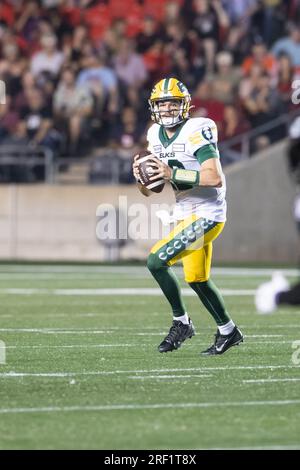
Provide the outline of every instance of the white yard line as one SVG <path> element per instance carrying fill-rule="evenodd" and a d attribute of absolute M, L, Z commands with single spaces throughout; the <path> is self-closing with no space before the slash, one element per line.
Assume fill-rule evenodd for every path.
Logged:
<path fill-rule="evenodd" d="M 102 344 L 96 344 L 64 345 L 6 345 L 6 349 L 17 349 L 15 350 L 24 349 L 56 349 L 89 348 L 103 348 L 110 347 L 108 348 L 119 347 L 151 347 L 152 343 L 148 342 L 149 343 L 124 343 Z M 252 342 L 250 343 L 255 345 L 260 344 L 292 344 L 294 340 L 292 338 L 291 340 L 269 341 Z M 192 344 L 196 347 L 205 346 L 208 342 L 201 341 L 197 341 L 194 339 Z M 153 336 L 160 336 L 164 334 L 150 334 Z M 72 332 L 68 332 L 69 335 Z"/>
<path fill-rule="evenodd" d="M 60 265 L 26 265 L 0 264 L 0 274 L 29 273 L 39 274 L 42 273 L 54 273 L 58 274 L 62 273 L 79 274 L 109 274 L 123 274 L 127 275 L 144 273 L 145 275 L 149 276 L 149 272 L 145 266 L 122 266 L 100 265 L 102 266 L 92 265 L 87 266 L 81 265 Z M 255 277 L 262 276 L 270 276 L 275 271 L 280 271 L 287 276 L 299 276 L 299 270 L 286 268 L 263 268 L 255 267 L 251 268 L 225 267 L 216 267 L 212 269 L 212 275 L 239 276 L 251 276 Z M 182 271 L 182 267 L 174 267 L 175 271 Z"/>
<path fill-rule="evenodd" d="M 268 338 L 283 337 L 286 335 L 278 334 L 263 334 L 261 335 L 245 335 L 245 338 Z"/>
<path fill-rule="evenodd" d="M 0 408 L 0 414 L 38 413 L 63 412 L 71 412 L 106 411 L 123 410 L 132 411 L 136 410 L 173 409 L 191 409 L 233 407 L 246 407 L 269 406 L 283 406 L 298 405 L 300 404 L 300 400 L 273 400 L 267 401 L 264 401 L 217 402 L 183 403 L 169 403 L 147 404 L 121 404 L 111 405 L 71 406 L 54 407 L 10 408 Z"/>
<path fill-rule="evenodd" d="M 182 379 L 191 378 L 208 378 L 213 377 L 213 375 L 203 374 L 201 375 L 158 375 L 138 376 L 128 376 L 129 379 L 142 379 L 140 380 L 149 379 L 173 379 L 184 378 Z"/>
<path fill-rule="evenodd" d="M 152 336 L 163 335 L 166 331 L 162 329 L 163 328 L 158 329 L 154 327 L 143 327 L 139 328 L 137 327 L 111 327 L 99 329 L 91 327 L 92 328 L 75 328 L 71 329 L 63 328 L 0 328 L 0 332 L 15 333 L 32 333 L 55 334 L 106 334 L 115 333 L 117 332 L 122 333 L 123 331 L 132 336 Z M 245 339 L 253 338 L 257 339 L 262 338 L 262 339 L 269 338 L 283 338 L 287 335 L 277 334 L 263 334 L 261 335 L 245 335 Z M 142 330 L 137 332 L 136 330 Z M 207 330 L 209 328 L 204 328 Z M 290 340 L 291 342 L 294 338 Z M 257 341 L 252 341 L 253 343 Z M 157 331 L 150 331 L 155 330 Z"/>
<path fill-rule="evenodd" d="M 275 324 L 270 324 L 259 325 L 243 324 L 239 324 L 239 328 L 244 328 L 250 330 L 261 330 L 277 328 L 281 329 L 282 328 L 291 328 L 296 329 L 299 333 L 300 331 L 300 323 L 294 324 Z M 292 311 L 293 315 L 297 315 L 297 311 L 294 310 Z M 263 317 L 258 317 L 261 318 Z"/>
<path fill-rule="evenodd" d="M 43 295 L 66 296 L 144 296 L 163 296 L 160 288 L 115 288 L 75 289 L 57 289 L 35 288 L 0 288 L 0 294 L 15 295 Z M 251 289 L 220 289 L 223 296 L 252 296 L 255 294 L 255 290 Z M 183 295 L 188 296 L 196 296 L 196 293 L 190 289 L 183 288 L 182 291 Z"/>
<path fill-rule="evenodd" d="M 46 372 L 42 373 L 28 372 L 15 372 L 13 371 L 4 373 L 0 373 L 0 378 L 36 377 L 64 377 L 87 376 L 104 376 L 124 374 L 136 374 L 163 373 L 176 372 L 174 373 L 183 372 L 195 372 L 206 373 L 209 371 L 220 371 L 243 370 L 257 370 L 296 369 L 300 370 L 300 366 L 292 365 L 254 365 L 252 366 L 221 366 L 209 367 L 187 368 L 173 368 L 141 370 L 126 370 L 104 371 L 69 372 Z"/>
<path fill-rule="evenodd" d="M 88 345 L 90 344 L 80 345 L 26 345 L 28 346 L 20 345 L 6 345 L 6 349 L 62 349 L 83 348 L 110 348 L 117 347 L 115 348 L 122 347 L 133 347 L 140 346 L 144 347 L 148 345 L 142 344 L 136 344 L 116 343 L 114 344 L 98 344 Z"/>
<path fill-rule="evenodd" d="M 198 448 L 198 450 L 296 450 L 300 449 L 300 444 L 282 445 L 275 445 L 271 444 L 271 445 L 258 446 L 248 447 L 250 446 L 240 447 L 226 447 L 202 448 Z"/>
<path fill-rule="evenodd" d="M 2 328 L 1 327 L 0 332 L 23 333 L 31 333 L 54 334 L 105 334 L 112 333 L 115 331 L 105 330 L 98 330 L 93 328 L 84 330 L 80 329 L 69 330 L 52 328 L 52 329 L 43 328 L 39 329 L 31 328 Z"/>
<path fill-rule="evenodd" d="M 256 384 L 263 383 L 267 383 L 286 382 L 296 382 L 300 381 L 300 377 L 296 378 L 283 378 L 265 379 L 258 379 L 242 380 L 243 383 L 252 383 Z"/>

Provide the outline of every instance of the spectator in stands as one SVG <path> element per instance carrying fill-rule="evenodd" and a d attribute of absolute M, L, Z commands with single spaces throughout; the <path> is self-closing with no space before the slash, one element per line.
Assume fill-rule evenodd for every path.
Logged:
<path fill-rule="evenodd" d="M 234 58 L 234 63 L 241 63 L 250 46 L 251 40 L 250 34 L 252 23 L 252 17 L 258 6 L 257 0 L 223 0 L 223 5 L 229 17 L 231 23 L 226 42 L 226 49 L 231 52 Z"/>
<path fill-rule="evenodd" d="M 31 0 L 27 2 L 19 2 L 20 12 L 14 27 L 17 32 L 24 38 L 27 43 L 34 43 L 39 35 L 39 30 L 40 22 L 42 18 L 42 12 L 38 0 Z"/>
<path fill-rule="evenodd" d="M 228 29 L 230 25 L 228 17 L 225 10 L 223 8 L 220 0 L 214 0 L 210 2 L 207 0 L 193 0 L 194 18 L 192 25 L 192 28 L 196 31 L 198 38 L 202 41 L 205 52 L 206 62 L 206 68 L 208 72 L 212 72 L 214 68 L 214 61 L 220 38 L 221 29 L 224 30 Z"/>
<path fill-rule="evenodd" d="M 232 25 L 238 25 L 244 22 L 248 18 L 256 11 L 257 7 L 257 0 L 222 0 L 223 6 L 229 17 L 230 21 Z"/>
<path fill-rule="evenodd" d="M 221 142 L 226 141 L 242 134 L 248 131 L 250 126 L 246 120 L 241 112 L 237 109 L 236 105 L 231 104 L 227 104 L 224 109 L 224 119 L 219 129 L 219 141 Z M 221 152 L 222 164 L 225 165 L 241 160 L 244 156 L 242 153 L 242 147 L 241 143 L 236 143 L 229 146 L 221 146 Z"/>
<path fill-rule="evenodd" d="M 216 122 L 217 126 L 221 125 L 224 119 L 224 104 L 213 97 L 213 83 L 207 80 L 205 80 L 198 85 L 195 91 L 192 103 L 194 106 L 193 117 L 209 117 Z"/>
<path fill-rule="evenodd" d="M 239 96 L 241 100 L 242 104 L 249 98 L 252 93 L 254 89 L 258 87 L 258 83 L 264 72 L 261 66 L 257 64 L 253 64 L 250 70 L 248 75 L 243 77 L 240 82 L 239 87 Z"/>
<path fill-rule="evenodd" d="M 114 58 L 114 68 L 118 77 L 120 86 L 121 93 L 124 98 L 124 102 L 129 105 L 135 107 L 140 106 L 141 100 L 141 93 L 144 87 L 148 77 L 147 69 L 142 56 L 135 52 L 135 45 L 133 41 L 125 38 L 120 45 L 120 49 Z"/>
<path fill-rule="evenodd" d="M 300 25 L 292 22 L 289 26 L 289 36 L 282 38 L 275 42 L 271 50 L 273 55 L 277 57 L 283 53 L 289 56 L 294 67 L 300 70 Z"/>
<path fill-rule="evenodd" d="M 258 79 L 249 96 L 244 101 L 244 107 L 247 113 L 248 118 L 253 127 L 257 127 L 267 123 L 281 114 L 283 110 L 283 104 L 279 94 L 276 89 L 270 86 L 270 79 L 267 73 L 263 73 Z M 263 133 L 271 143 L 281 139 L 285 136 L 285 131 L 284 126 L 279 125 L 274 128 Z M 259 138 L 259 142 L 267 142 L 265 138 L 263 140 Z"/>
<path fill-rule="evenodd" d="M 275 75 L 276 71 L 276 63 L 275 59 L 272 55 L 268 53 L 266 46 L 260 37 L 257 37 L 252 47 L 250 56 L 246 57 L 242 65 L 242 70 L 245 76 L 249 74 L 252 68 L 255 65 L 259 66 L 264 71 L 268 73 L 270 77 Z"/>
<path fill-rule="evenodd" d="M 149 50 L 157 41 L 162 39 L 162 35 L 159 31 L 158 24 L 152 16 L 147 16 L 144 18 L 142 30 L 136 37 L 137 49 L 137 53 L 143 54 Z"/>
<path fill-rule="evenodd" d="M 236 94 L 239 82 L 241 78 L 241 74 L 238 69 L 233 67 L 233 58 L 231 52 L 222 51 L 217 54 L 216 59 L 216 65 L 217 67 L 216 72 L 208 77 L 213 85 L 213 97 L 218 101 L 228 104 L 232 103 L 235 99 Z"/>
<path fill-rule="evenodd" d="M 15 38 L 9 35 L 5 35 L 3 39 L 2 56 L 0 60 L 0 78 L 6 83 L 6 87 L 7 91 L 11 96 L 15 96 L 17 94 L 21 91 L 21 79 L 27 65 L 27 59 L 21 56 L 20 48 Z"/>
<path fill-rule="evenodd" d="M 286 54 L 281 54 L 278 59 L 277 64 L 277 69 L 276 86 L 282 100 L 285 104 L 286 109 L 291 108 L 293 105 L 291 98 L 292 84 L 295 77 L 294 67 L 293 66 L 290 57 Z"/>
<path fill-rule="evenodd" d="M 28 68 L 24 73 L 21 80 L 21 91 L 14 98 L 12 103 L 14 108 L 18 112 L 25 106 L 27 105 L 27 97 L 29 92 L 35 88 L 37 88 L 37 83 L 35 78 L 31 71 Z"/>
<path fill-rule="evenodd" d="M 37 76 L 42 72 L 46 71 L 52 74 L 53 78 L 57 76 L 62 66 L 64 59 L 64 54 L 57 49 L 57 39 L 55 35 L 51 33 L 47 33 L 41 37 L 41 41 L 42 51 L 37 53 L 32 57 L 31 64 L 31 70 L 34 75 Z"/>
<path fill-rule="evenodd" d="M 57 127 L 65 130 L 67 137 L 66 154 L 74 156 L 81 153 L 80 142 L 88 130 L 88 119 L 91 115 L 93 108 L 93 100 L 91 92 L 88 88 L 80 87 L 76 87 L 75 75 L 73 69 L 70 67 L 65 67 L 62 73 L 61 79 L 54 95 L 54 101 L 53 106 Z"/>
<path fill-rule="evenodd" d="M 65 42 L 63 49 L 65 61 L 71 62 L 78 68 L 83 55 L 82 52 L 83 45 L 89 41 L 87 29 L 85 25 L 81 24 L 75 28 L 71 37 L 68 41 Z"/>
<path fill-rule="evenodd" d="M 267 46 L 269 48 L 273 42 L 283 35 L 284 31 L 284 24 L 286 20 L 286 6 L 290 1 L 276 0 L 259 0 L 257 4 L 256 10 L 253 12 L 251 20 L 251 30 L 253 34 L 261 36 L 264 42 Z"/>
<path fill-rule="evenodd" d="M 22 108 L 20 113 L 21 119 L 21 127 L 24 137 L 26 137 L 30 145 L 34 146 L 41 145 L 48 147 L 54 152 L 58 152 L 61 140 L 61 137 L 58 132 L 54 129 L 52 115 L 52 111 L 50 107 L 45 105 L 41 91 L 35 87 L 28 93 L 27 100 L 27 105 Z"/>
<path fill-rule="evenodd" d="M 145 126 L 138 120 L 138 117 L 135 109 L 131 107 L 125 107 L 122 111 L 120 120 L 115 126 L 112 130 L 111 135 L 111 144 L 113 147 L 117 147 L 125 149 L 130 149 L 130 158 L 132 157 L 132 153 L 134 148 L 139 148 L 141 139 L 145 130 Z"/>
<path fill-rule="evenodd" d="M 17 113 L 11 109 L 11 97 L 7 94 L 5 104 L 0 104 L 0 144 L 4 143 L 4 140 L 12 136 L 16 129 L 19 118 Z"/>
<path fill-rule="evenodd" d="M 137 90 L 141 88 L 146 81 L 147 77 L 147 72 L 142 56 L 135 51 L 135 45 L 133 41 L 128 39 L 124 39 L 120 45 L 120 48 L 114 59 L 114 67 L 117 75 L 120 80 L 127 86 L 136 88 Z"/>
<path fill-rule="evenodd" d="M 181 73 L 176 71 L 171 72 L 171 57 L 167 54 L 166 49 L 164 42 L 160 39 L 156 39 L 152 45 L 143 55 L 143 61 L 145 65 L 147 72 L 148 78 L 147 82 L 150 88 L 162 75 L 175 75 Z"/>
<path fill-rule="evenodd" d="M 104 98 L 108 103 L 107 107 L 110 112 L 114 114 L 118 111 L 117 93 L 118 89 L 117 84 L 117 77 L 115 71 L 111 68 L 106 66 L 103 60 L 99 55 L 93 53 L 86 56 L 84 64 L 85 68 L 79 73 L 76 85 L 89 88 L 95 94 L 96 89 L 98 94 L 104 93 Z"/>

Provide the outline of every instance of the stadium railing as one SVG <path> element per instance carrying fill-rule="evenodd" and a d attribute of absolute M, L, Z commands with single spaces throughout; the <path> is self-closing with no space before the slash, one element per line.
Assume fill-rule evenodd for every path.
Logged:
<path fill-rule="evenodd" d="M 260 136 L 272 134 L 278 129 L 281 129 L 278 133 L 278 138 L 269 142 L 272 144 L 288 136 L 289 127 L 294 118 L 300 115 L 300 109 L 297 109 L 290 113 L 284 114 L 268 122 L 253 129 L 221 142 L 220 141 L 219 147 L 221 155 L 229 151 L 233 157 L 231 163 L 238 161 L 249 159 L 253 153 L 257 150 L 253 144 L 256 138 Z M 234 150 L 239 147 L 238 151 Z"/>
<path fill-rule="evenodd" d="M 55 183 L 54 166 L 54 155 L 51 149 L 41 146 L 32 147 L 25 144 L 17 144 L 13 145 L 0 145 L 0 182 L 6 183 L 13 182 L 32 183 L 30 182 L 44 181 L 51 184 Z"/>

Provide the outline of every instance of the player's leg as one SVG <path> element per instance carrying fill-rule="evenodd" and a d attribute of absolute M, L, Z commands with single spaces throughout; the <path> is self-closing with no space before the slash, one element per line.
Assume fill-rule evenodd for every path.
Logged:
<path fill-rule="evenodd" d="M 230 347 L 242 341 L 243 339 L 242 335 L 230 317 L 229 313 L 226 309 L 224 301 L 219 290 L 210 278 L 211 263 L 213 247 L 212 243 L 222 231 L 224 224 L 216 224 L 211 230 L 206 232 L 203 236 L 202 245 L 204 246 L 199 245 L 197 249 L 185 252 L 182 258 L 185 275 L 185 279 L 196 293 L 203 304 L 215 320 L 218 328 L 215 343 L 202 353 L 206 354 L 222 354 Z"/>
<path fill-rule="evenodd" d="M 194 328 L 187 314 L 185 305 L 182 299 L 180 287 L 176 276 L 170 266 L 180 259 L 185 250 L 189 247 L 196 241 L 203 236 L 203 232 L 210 229 L 212 225 L 208 225 L 204 228 L 195 223 L 197 216 L 191 216 L 178 224 L 175 228 L 166 238 L 155 244 L 148 258 L 147 266 L 155 279 L 158 283 L 171 306 L 173 314 L 173 324 L 168 335 L 159 347 L 160 352 L 165 352 L 170 350 L 177 349 L 186 338 L 193 336 L 194 332 Z"/>

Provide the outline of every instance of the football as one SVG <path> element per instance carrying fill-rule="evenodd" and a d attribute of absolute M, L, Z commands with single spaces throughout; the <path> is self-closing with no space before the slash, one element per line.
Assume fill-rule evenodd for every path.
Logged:
<path fill-rule="evenodd" d="M 153 168 L 151 165 L 151 161 L 149 161 L 149 156 L 152 153 L 148 151 L 140 151 L 138 160 L 140 179 L 142 185 L 154 192 L 157 193 L 161 192 L 163 189 L 165 184 L 165 180 L 160 178 L 152 180 L 149 179 L 153 176 Z"/>

